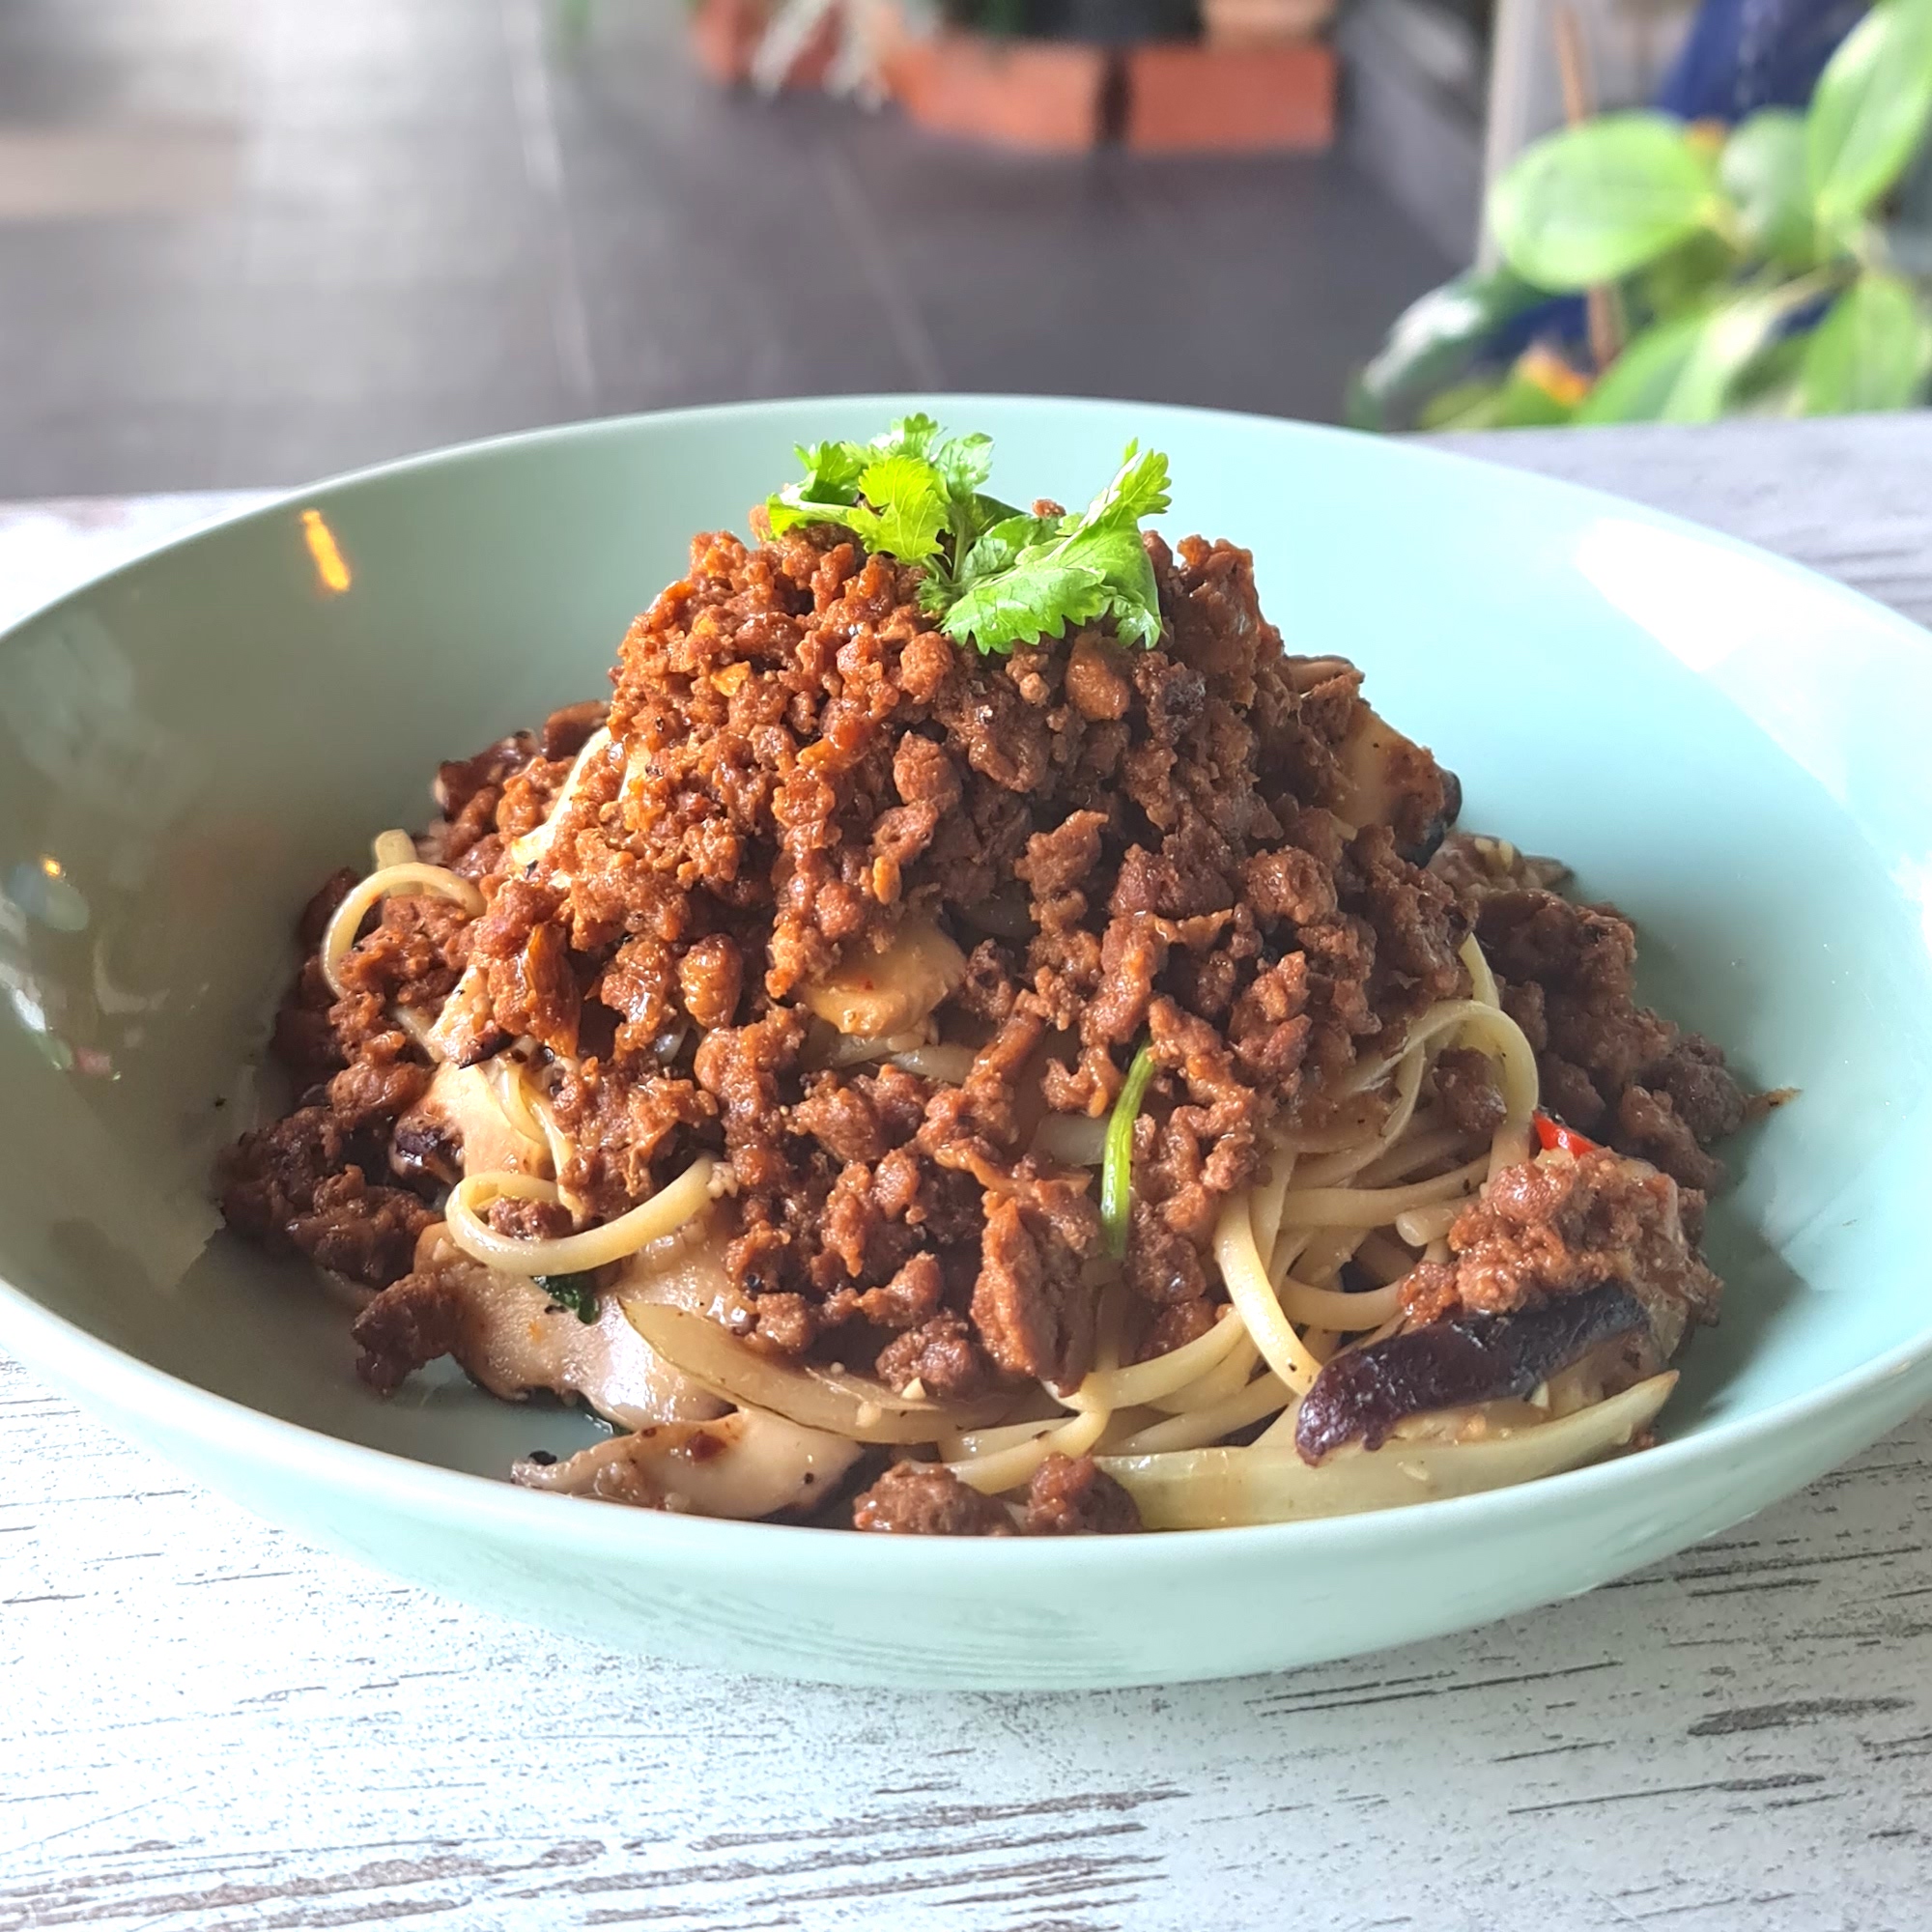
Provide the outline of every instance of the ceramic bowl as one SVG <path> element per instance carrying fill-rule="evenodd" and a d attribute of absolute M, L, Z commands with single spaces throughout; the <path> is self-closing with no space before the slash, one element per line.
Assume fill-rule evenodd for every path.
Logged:
<path fill-rule="evenodd" d="M 1727 1150 L 1739 1181 L 1714 1209 L 1709 1245 L 1729 1286 L 1721 1326 L 1696 1338 L 1655 1450 L 1520 1489 L 1349 1520 L 1163 1537 L 987 1543 L 883 1538 L 680 1518 L 517 1492 L 500 1479 L 515 1455 L 590 1440 L 592 1425 L 562 1412 L 493 1403 L 450 1372 L 380 1402 L 355 1379 L 345 1314 L 304 1266 L 272 1264 L 220 1233 L 207 1200 L 210 1160 L 248 1115 L 266 1021 L 287 969 L 293 911 L 380 826 L 422 820 L 435 764 L 601 689 L 628 618 L 681 570 L 689 532 L 731 525 L 791 469 L 794 441 L 872 433 L 906 398 L 765 404 L 596 424 L 464 448 L 336 481 L 171 545 L 68 596 L 0 638 L 0 1342 L 128 1433 L 279 1524 L 462 1599 L 571 1636 L 724 1666 L 870 1684 L 945 1687 L 1108 1686 L 1264 1670 L 1420 1638 L 1580 1591 L 1729 1525 L 1880 1436 L 1932 1391 L 1932 1331 L 1918 1217 L 1932 1152 L 1932 653 L 1915 626 L 1789 563 L 1623 502 L 1406 444 L 1239 416 L 1095 402 L 928 398 L 943 421 L 995 435 L 1002 495 L 1082 500 L 1132 436 L 1169 451 L 1177 483 L 1167 530 L 1224 534 L 1255 551 L 1264 605 L 1295 651 L 1346 653 L 1367 668 L 1371 697 L 1463 776 L 1466 822 L 1572 861 L 1585 894 L 1614 899 L 1639 923 L 1648 996 L 1725 1045 L 1747 1079 L 1803 1094 Z"/>

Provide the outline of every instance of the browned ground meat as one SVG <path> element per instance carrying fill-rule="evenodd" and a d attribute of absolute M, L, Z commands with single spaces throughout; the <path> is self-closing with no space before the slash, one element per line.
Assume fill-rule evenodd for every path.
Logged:
<path fill-rule="evenodd" d="M 1646 1308 L 1663 1360 L 1673 1353 L 1689 1323 L 1714 1319 L 1721 1289 L 1686 1236 L 1677 1182 L 1642 1161 L 1599 1149 L 1577 1160 L 1555 1155 L 1504 1170 L 1455 1221 L 1448 1236 L 1451 1263 L 1420 1264 L 1405 1281 L 1404 1300 L 1413 1320 L 1425 1321 L 1463 1312 L 1496 1314 L 1536 1307 L 1549 1299 L 1613 1284 L 1630 1289 Z"/>
<path fill-rule="evenodd" d="M 1143 1044 L 1156 1070 L 1134 1132 L 1134 1198 L 1123 1274 L 1139 1309 L 1127 1342 L 1143 1357 L 1204 1334 L 1213 1318 L 1212 1235 L 1227 1196 L 1250 1184 L 1276 1125 L 1315 1125 L 1357 1056 L 1386 1057 L 1428 1006 L 1470 991 L 1458 949 L 1477 929 L 1562 1118 L 1697 1188 L 1719 1172 L 1703 1147 L 1739 1123 L 1743 1102 L 1717 1051 L 1634 1004 L 1632 929 L 1609 909 L 1574 906 L 1546 890 L 1561 868 L 1459 835 L 1422 866 L 1461 796 L 1452 775 L 1376 720 L 1343 660 L 1290 658 L 1258 607 L 1249 555 L 1226 544 L 1147 538 L 1166 629 L 1159 650 L 1124 649 L 1102 629 L 999 658 L 954 644 L 921 609 L 919 574 L 822 527 L 756 546 L 713 534 L 624 639 L 612 702 L 578 704 L 440 771 L 420 853 L 477 882 L 480 918 L 436 896 L 395 896 L 371 914 L 329 989 L 313 951 L 349 877 L 333 877 L 302 917 L 306 957 L 274 1028 L 298 1110 L 232 1152 L 222 1201 L 236 1228 L 384 1288 L 356 1328 L 370 1378 L 388 1387 L 437 1349 L 445 1313 L 410 1266 L 452 1152 L 422 1101 L 431 1066 L 402 1021 L 439 1009 L 445 1056 L 467 1066 L 521 1038 L 571 1150 L 558 1179 L 598 1217 L 620 1215 L 706 1151 L 728 1161 L 732 1184 L 716 1208 L 731 1286 L 719 1317 L 757 1350 L 871 1369 L 895 1389 L 952 1400 L 1037 1378 L 1066 1391 L 1092 1363 L 1099 1226 L 1090 1169 L 1062 1169 L 1033 1151 L 1042 1112 L 1103 1118 Z M 1511 1180 L 1458 1225 L 1457 1260 L 1411 1282 L 1417 1311 L 1511 1305 L 1625 1265 L 1648 1276 L 1702 1212 L 1699 1194 L 1664 1205 L 1623 1172 L 1579 1200 L 1518 1202 Z M 877 1005 L 879 1033 L 927 1029 L 974 1055 L 965 1076 L 830 1063 L 829 985 L 902 991 L 877 956 L 912 949 L 938 965 L 923 1006 Z M 863 1527 L 1003 1534 L 1009 1516 L 930 1465 L 901 1464 L 860 1499 Z M 1122 1527 L 1123 1498 L 1090 1463 L 1053 1461 L 1035 1487 L 1030 1529 Z M 1436 1063 L 1427 1102 L 1467 1136 L 1492 1131 L 1503 1102 L 1486 1059 L 1451 1048 Z M 500 1231 L 532 1237 L 565 1232 L 563 1209 L 519 1200 L 491 1210 Z M 1685 1256 L 1672 1293 L 1700 1314 L 1705 1277 Z M 549 816 L 540 854 L 511 854 Z"/>
<path fill-rule="evenodd" d="M 1478 937 L 1498 979 L 1504 1005 L 1536 1047 L 1545 1105 L 1573 1128 L 1662 1168 L 1685 1185 L 1709 1192 L 1722 1180 L 1722 1167 L 1704 1148 L 1736 1130 L 1745 1117 L 1745 1098 L 1717 1047 L 1638 1005 L 1634 994 L 1635 934 L 1614 907 L 1578 905 L 1544 889 L 1498 886 L 1470 899 Z"/>
<path fill-rule="evenodd" d="M 943 1465 L 909 1461 L 896 1463 L 853 1501 L 852 1525 L 861 1530 L 899 1534 L 960 1536 L 1060 1535 L 1131 1532 L 1142 1527 L 1137 1508 L 1126 1492 L 1086 1456 L 1071 1458 L 1057 1453 L 1047 1457 L 1033 1478 L 1020 1524 L 1001 1502 L 968 1486 Z"/>
<path fill-rule="evenodd" d="M 444 1275 L 410 1273 L 384 1289 L 359 1314 L 351 1331 L 360 1350 L 356 1371 L 370 1386 L 384 1394 L 393 1391 L 416 1369 L 452 1351 L 462 1332 L 463 1299 L 458 1287 Z"/>
<path fill-rule="evenodd" d="M 275 1250 L 295 1249 L 361 1284 L 380 1288 L 408 1271 L 417 1236 L 435 1217 L 416 1197 L 384 1185 L 371 1185 L 355 1156 L 360 1151 L 338 1118 L 326 1107 L 310 1106 L 245 1137 L 226 1156 L 218 1176 L 222 1210 L 232 1225 Z"/>
<path fill-rule="evenodd" d="M 1127 1491 L 1098 1468 L 1091 1456 L 1069 1457 L 1056 1453 L 1048 1456 L 1031 1481 L 1024 1524 L 1027 1535 L 1060 1535 L 1138 1531 L 1142 1526 L 1139 1512 Z"/>
<path fill-rule="evenodd" d="M 853 1501 L 852 1525 L 858 1530 L 900 1534 L 957 1536 L 1010 1536 L 1016 1528 L 1004 1505 L 965 1484 L 943 1465 L 907 1461 L 895 1464 Z"/>
<path fill-rule="evenodd" d="M 366 1183 L 361 1169 L 353 1166 L 318 1186 L 311 1210 L 287 1222 L 284 1232 L 290 1243 L 324 1266 L 367 1287 L 383 1287 L 410 1270 L 419 1235 L 438 1218 L 413 1195 L 392 1187 Z"/>
<path fill-rule="evenodd" d="M 1526 854 L 1510 842 L 1492 836 L 1452 830 L 1445 836 L 1430 863 L 1430 868 L 1467 902 L 1493 891 L 1532 888 L 1557 891 L 1572 876 L 1569 867 L 1556 859 Z"/>
<path fill-rule="evenodd" d="M 1489 1056 L 1475 1049 L 1450 1047 L 1439 1054 L 1432 1070 L 1435 1094 L 1450 1123 L 1464 1133 L 1476 1137 L 1492 1135 L 1507 1118 L 1507 1105 Z"/>
<path fill-rule="evenodd" d="M 1390 820 L 1350 833 L 1330 809 L 1353 798 L 1349 749 L 1372 723 L 1352 666 L 1289 658 L 1257 605 L 1249 555 L 1226 544 L 1148 542 L 1168 632 L 1162 650 L 1124 650 L 1101 630 L 1000 658 L 958 647 L 919 607 L 919 574 L 821 528 L 757 547 L 712 535 L 624 639 L 605 748 L 591 750 L 538 862 L 513 865 L 508 846 L 542 821 L 606 707 L 579 705 L 440 770 L 422 854 L 477 879 L 487 907 L 473 922 L 441 898 L 387 899 L 342 964 L 343 1000 L 306 965 L 276 1031 L 276 1050 L 336 1138 L 325 1149 L 306 1128 L 316 1173 L 393 1171 L 429 1189 L 443 1162 L 413 1113 L 428 1067 L 391 1015 L 466 990 L 442 1032 L 462 1064 L 525 1037 L 558 1057 L 551 1099 L 574 1151 L 561 1179 L 606 1217 L 643 1200 L 701 1150 L 728 1157 L 738 1189 L 723 1209 L 737 1327 L 765 1350 L 832 1357 L 937 1395 L 961 1395 L 1006 1378 L 1075 1385 L 1092 1358 L 1097 1218 L 1088 1171 L 1054 1170 L 1028 1151 L 1037 1108 L 1103 1114 L 1143 1038 L 1158 1065 L 1139 1127 L 1128 1278 L 1149 1305 L 1150 1340 L 1201 1332 L 1218 1206 L 1252 1179 L 1269 1123 L 1320 1104 L 1319 1088 L 1363 1050 L 1383 1053 L 1416 1013 L 1466 985 L 1457 955 L 1468 920 L 1450 888 L 1402 855 L 1453 810 L 1454 781 L 1404 740 L 1384 776 Z M 935 1017 L 946 1037 L 980 1043 L 971 1074 L 957 1086 L 889 1067 L 814 1071 L 825 1029 L 804 1003 L 817 980 L 890 942 L 906 920 L 941 926 L 967 963 Z M 352 1260 L 363 1279 L 405 1273 L 413 1196 L 364 1187 L 381 1236 Z M 236 1225 L 321 1247 L 311 1217 L 270 1212 L 243 1185 Z M 494 1218 L 510 1232 L 552 1232 L 534 1208 L 503 1205 Z M 346 882 L 335 879 L 305 923 L 310 945 Z"/>

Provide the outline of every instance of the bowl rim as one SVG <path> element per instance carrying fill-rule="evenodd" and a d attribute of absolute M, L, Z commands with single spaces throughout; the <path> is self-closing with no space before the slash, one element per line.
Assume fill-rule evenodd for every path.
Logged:
<path fill-rule="evenodd" d="M 1407 1520 L 1411 1539 L 1474 1534 L 1501 1520 L 1560 1515 L 1648 1489 L 1832 1414 L 1857 1412 L 1897 1382 L 1913 1383 L 1915 1404 L 1932 1394 L 1932 1311 L 1918 1335 L 1799 1394 L 1633 1454 L 1494 1491 L 1330 1518 L 1128 1537 L 963 1539 L 854 1535 L 807 1526 L 618 1508 L 522 1489 L 503 1479 L 446 1467 L 289 1421 L 169 1373 L 94 1334 L 0 1275 L 0 1345 L 72 1394 L 81 1407 L 128 1417 L 295 1479 L 446 1519 L 469 1514 L 511 1535 L 547 1534 L 575 1548 L 625 1555 L 688 1554 L 724 1567 L 749 1552 L 800 1576 L 832 1548 L 859 1575 L 895 1579 L 912 1563 L 949 1577 L 958 1567 L 1118 1569 L 1183 1561 L 1201 1544 L 1232 1560 L 1294 1554 L 1342 1557 L 1379 1545 Z M 702 426 L 820 410 L 945 411 L 983 404 L 1101 418 L 1130 409 L 1146 417 L 1217 422 L 1310 444 L 1376 445 L 1392 464 L 1481 475 L 1485 485 L 1568 498 L 1576 509 L 1621 517 L 1716 548 L 1831 592 L 1905 648 L 1928 649 L 1932 637 L 1908 617 L 1853 587 L 1760 546 L 1608 492 L 1437 446 L 1252 412 L 1116 397 L 1067 397 L 1007 391 L 880 391 L 700 405 L 564 423 L 457 443 L 338 473 L 184 529 L 43 601 L 0 628 L 0 653 L 32 625 L 174 553 L 284 514 L 290 505 L 527 447 L 622 440 L 664 424 Z M 1782 1484 L 1742 1502 L 1742 1516 L 1796 1486 Z"/>

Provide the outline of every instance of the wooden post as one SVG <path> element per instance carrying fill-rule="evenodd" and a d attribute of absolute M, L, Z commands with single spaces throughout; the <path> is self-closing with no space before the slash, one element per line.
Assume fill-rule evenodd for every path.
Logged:
<path fill-rule="evenodd" d="M 1573 128 L 1588 119 L 1593 110 L 1587 50 L 1578 15 L 1571 0 L 1559 0 L 1553 11 L 1553 31 L 1566 123 Z M 1591 355 L 1600 377 L 1620 353 L 1622 330 L 1616 291 L 1607 285 L 1591 286 L 1586 295 L 1587 328 Z"/>

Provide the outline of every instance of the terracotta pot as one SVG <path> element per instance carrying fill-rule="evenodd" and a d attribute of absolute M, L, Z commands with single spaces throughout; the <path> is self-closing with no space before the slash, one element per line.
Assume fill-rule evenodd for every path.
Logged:
<path fill-rule="evenodd" d="M 775 9 L 771 0 L 700 0 L 691 13 L 689 30 L 693 51 L 701 69 L 721 86 L 740 86 L 750 81 L 753 57 Z M 828 18 L 800 52 L 783 78 L 787 88 L 813 88 L 822 85 L 836 51 L 836 22 Z"/>
<path fill-rule="evenodd" d="M 765 23 L 766 10 L 761 0 L 700 0 L 690 14 L 689 33 L 693 51 L 701 69 L 720 85 L 740 85 L 749 79 L 751 62 Z"/>
<path fill-rule="evenodd" d="M 1102 132 L 1102 101 L 1109 63 L 1106 51 L 1096 46 L 1028 40 L 996 40 L 961 32 L 908 38 L 892 50 L 888 63 L 887 87 L 913 122 L 934 131 L 1026 148 L 1076 151 L 1094 147 Z"/>
<path fill-rule="evenodd" d="M 1332 145 L 1335 126 L 1336 66 L 1332 50 L 1323 43 L 1289 41 L 1265 44 L 1147 45 L 1127 52 L 1124 142 L 1140 152 L 1321 151 Z"/>
<path fill-rule="evenodd" d="M 1205 35 L 1212 44 L 1244 47 L 1308 39 L 1329 22 L 1335 11 L 1336 0 L 1200 0 Z"/>

